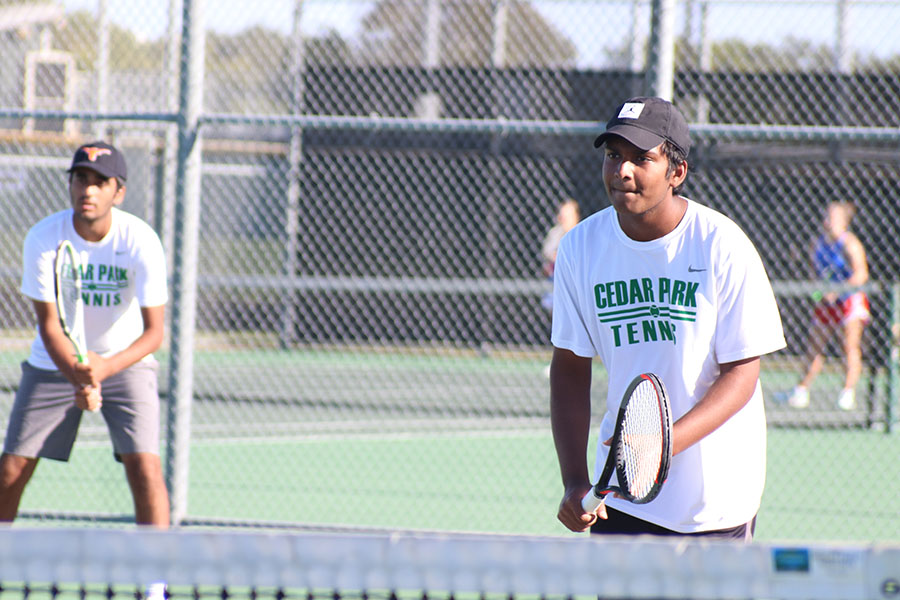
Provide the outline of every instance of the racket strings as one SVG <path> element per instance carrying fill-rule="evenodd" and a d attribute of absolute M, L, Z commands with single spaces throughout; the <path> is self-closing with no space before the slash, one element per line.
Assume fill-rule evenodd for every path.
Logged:
<path fill-rule="evenodd" d="M 71 336 L 78 336 L 79 340 L 83 343 L 84 334 L 83 311 L 79 310 L 79 304 L 81 300 L 82 287 L 81 282 L 81 274 L 78 266 L 70 252 L 64 252 L 61 258 L 58 281 L 59 291 L 59 315 L 63 326 Z"/>
<path fill-rule="evenodd" d="M 650 494 L 656 484 L 663 457 L 663 431 L 662 414 L 659 397 L 653 384 L 645 380 L 636 389 L 626 409 L 626 413 L 622 428 L 622 434 L 618 459 L 620 467 L 620 485 L 636 498 L 640 499 Z"/>

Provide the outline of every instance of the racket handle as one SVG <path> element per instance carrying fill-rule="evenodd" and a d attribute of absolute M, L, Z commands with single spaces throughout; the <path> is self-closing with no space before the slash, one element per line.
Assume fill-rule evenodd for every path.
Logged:
<path fill-rule="evenodd" d="M 582 508 L 587 513 L 592 513 L 605 501 L 605 494 L 599 498 L 595 493 L 594 489 L 591 489 L 584 497 L 582 500 Z"/>

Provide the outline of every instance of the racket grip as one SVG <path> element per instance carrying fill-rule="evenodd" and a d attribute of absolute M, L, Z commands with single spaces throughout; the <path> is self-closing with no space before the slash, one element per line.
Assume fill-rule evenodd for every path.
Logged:
<path fill-rule="evenodd" d="M 593 513 L 604 501 L 606 496 L 598 497 L 592 488 L 582 499 L 582 508 L 587 513 Z"/>

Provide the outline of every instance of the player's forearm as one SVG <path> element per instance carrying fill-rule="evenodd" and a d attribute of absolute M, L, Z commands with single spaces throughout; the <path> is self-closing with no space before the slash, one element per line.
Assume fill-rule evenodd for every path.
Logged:
<path fill-rule="evenodd" d="M 868 274 L 865 272 L 857 272 L 852 275 L 848 279 L 846 283 L 851 286 L 859 287 L 865 285 L 868 280 Z"/>
<path fill-rule="evenodd" d="M 585 417 L 581 411 L 562 410 L 556 402 L 556 407 L 551 403 L 551 426 L 563 484 L 567 488 L 589 482 L 589 474 L 586 456 L 589 433 L 590 409 Z"/>
<path fill-rule="evenodd" d="M 40 327 L 39 330 L 46 352 L 59 370 L 69 381 L 75 383 L 74 371 L 74 367 L 77 362 L 73 345 L 60 331 L 57 335 L 50 332 L 46 332 L 44 327 Z"/>
<path fill-rule="evenodd" d="M 551 427 L 558 457 L 563 484 L 567 488 L 587 483 L 589 479 L 586 453 L 590 430 L 591 412 L 590 392 L 591 364 L 590 359 L 579 358 L 566 351 L 555 350 L 551 370 L 551 394 L 550 403 Z"/>
<path fill-rule="evenodd" d="M 163 336 L 161 332 L 145 331 L 142 335 L 137 338 L 133 343 L 123 350 L 119 352 L 104 358 L 104 373 L 102 377 L 104 379 L 121 371 L 135 364 L 159 349 L 162 343 Z"/>
<path fill-rule="evenodd" d="M 111 356 L 104 358 L 101 379 L 121 371 L 133 365 L 159 349 L 163 341 L 164 333 L 165 310 L 164 305 L 150 307 L 142 307 L 141 312 L 143 323 L 143 332 L 133 343 L 123 350 Z"/>
<path fill-rule="evenodd" d="M 853 265 L 853 271 L 847 281 L 848 284 L 852 286 L 862 286 L 868 282 L 869 275 L 866 263 L 862 263 Z"/>
<path fill-rule="evenodd" d="M 720 375 L 701 400 L 689 411 L 675 422 L 673 428 L 673 454 L 677 454 L 693 445 L 717 429 L 747 404 L 754 393 L 759 375 L 759 357 L 721 365 Z"/>
<path fill-rule="evenodd" d="M 74 346 L 63 331 L 58 319 L 56 308 L 53 303 L 34 300 L 33 305 L 38 326 L 38 332 L 47 353 L 59 371 L 70 381 L 74 384 L 76 380 L 74 369 L 77 362 Z"/>
<path fill-rule="evenodd" d="M 849 257 L 852 272 L 847 281 L 850 285 L 861 286 L 865 284 L 868 280 L 869 276 L 865 250 L 859 240 L 854 236 L 848 241 L 847 250 Z"/>

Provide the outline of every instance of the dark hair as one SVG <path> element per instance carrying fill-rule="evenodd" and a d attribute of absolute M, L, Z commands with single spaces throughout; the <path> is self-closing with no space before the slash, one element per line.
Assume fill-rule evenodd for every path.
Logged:
<path fill-rule="evenodd" d="M 677 167 L 686 161 L 686 155 L 674 145 L 671 141 L 665 140 L 662 146 L 662 150 L 667 159 L 668 163 L 667 171 L 666 173 L 667 177 L 672 175 Z M 677 195 L 681 193 L 684 181 L 682 184 L 673 189 L 673 194 Z"/>

